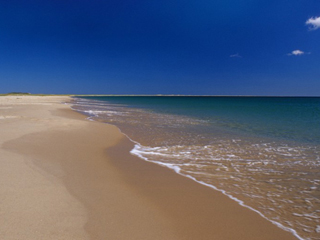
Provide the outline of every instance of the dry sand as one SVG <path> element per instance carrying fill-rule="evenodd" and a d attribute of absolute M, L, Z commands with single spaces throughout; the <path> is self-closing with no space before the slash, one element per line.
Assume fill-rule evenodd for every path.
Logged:
<path fill-rule="evenodd" d="M 66 97 L 5 96 L 0 98 L 0 223 L 0 239 L 33 239 L 137 239 L 141 240 L 162 239 L 206 239 L 219 240 L 296 239 L 292 234 L 280 229 L 254 212 L 242 207 L 222 194 L 179 175 L 168 169 L 144 161 L 129 154 L 133 144 L 125 138 L 115 126 L 86 120 L 84 116 L 71 110 L 70 106 L 60 103 L 71 100 Z"/>

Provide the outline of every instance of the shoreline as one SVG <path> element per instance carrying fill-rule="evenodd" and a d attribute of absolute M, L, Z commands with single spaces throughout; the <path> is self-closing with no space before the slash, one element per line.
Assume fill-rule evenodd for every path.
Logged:
<path fill-rule="evenodd" d="M 160 112 L 168 102 L 164 102 L 161 108 L 154 107 L 147 99 L 143 100 L 127 99 L 119 100 L 111 98 L 74 98 L 73 109 L 87 116 L 89 120 L 109 123 L 115 125 L 134 143 L 134 147 L 130 152 L 141 159 L 171 169 L 177 173 L 211 189 L 222 193 L 243 207 L 255 212 L 278 227 L 293 234 L 298 239 L 307 238 L 306 232 L 312 233 L 312 226 L 308 229 L 300 226 L 309 226 L 310 222 L 297 224 L 300 220 L 290 214 L 296 213 L 295 208 L 298 204 L 299 199 L 293 197 L 298 196 L 302 199 L 303 195 L 294 195 L 297 191 L 290 195 L 290 191 L 283 191 L 283 195 L 277 191 L 273 185 L 268 183 L 278 177 L 267 173 L 275 169 L 272 164 L 273 155 L 264 155 L 264 159 L 259 159 L 260 155 L 250 155 L 251 151 L 258 151 L 257 147 L 248 149 L 249 143 L 254 145 L 260 141 L 273 144 L 259 146 L 259 154 L 265 154 L 264 149 L 272 147 L 276 151 L 286 144 L 291 147 L 289 140 L 285 142 L 269 137 L 259 138 L 253 135 L 250 139 L 245 134 L 243 140 L 241 135 L 212 134 L 212 136 L 218 136 L 213 144 L 202 144 L 200 136 L 209 137 L 200 131 L 196 134 L 190 134 L 188 139 L 184 133 L 195 129 L 180 128 L 180 132 L 171 127 L 176 123 L 184 125 L 181 119 L 175 119 L 167 122 L 166 115 Z M 251 179 L 255 179 L 259 183 L 242 181 L 248 179 L 252 175 L 240 167 L 251 170 L 253 161 L 262 165 L 262 171 L 258 171 Z M 223 144 L 230 139 L 240 139 L 244 146 Z M 234 161 L 219 162 L 219 158 L 228 157 L 227 153 L 234 157 Z M 211 170 L 219 164 L 226 167 L 227 171 Z M 144 108 L 153 110 L 155 114 L 148 114 Z M 173 116 L 179 116 L 174 114 L 171 106 L 168 111 Z M 168 134 L 168 129 L 173 129 L 174 134 Z M 236 156 L 238 156 L 245 161 L 237 161 Z M 291 202 L 291 207 L 281 204 Z M 239 151 L 249 153 L 241 156 Z M 205 163 L 212 159 L 212 165 Z M 256 187 L 252 191 L 248 186 Z M 220 142 L 224 147 L 218 148 Z M 245 178 L 241 179 L 240 171 Z M 238 167 L 239 172 L 233 172 Z M 225 155 L 219 155 L 222 151 Z M 277 163 L 282 164 L 281 159 Z M 273 194 L 271 198 L 268 193 Z M 198 163 L 194 158 L 199 159 Z M 168 120 L 172 116 L 168 115 Z M 236 179 L 237 183 L 231 179 Z M 162 125 L 163 121 L 167 124 Z M 272 167 L 263 167 L 267 165 Z M 199 139 L 196 143 L 195 139 Z M 147 104 L 142 103 L 147 101 Z"/>
<path fill-rule="evenodd" d="M 20 222 L 19 232 L 15 227 L 7 225 L 1 227 L 0 235 L 7 239 L 16 239 L 17 234 L 21 234 L 24 239 L 35 239 L 42 236 L 46 239 L 75 239 L 105 239 L 170 239 L 296 239 L 292 234 L 281 229 L 252 211 L 243 207 L 223 194 L 177 174 L 171 170 L 146 161 L 130 154 L 134 144 L 115 126 L 87 120 L 85 116 L 58 102 L 47 105 L 50 97 L 39 97 L 28 104 L 25 96 L 17 107 L 8 100 L 6 105 L 1 102 L 0 108 L 1 116 L 11 116 L 11 118 L 2 118 L 7 128 L 7 140 L 2 142 L 1 153 L 6 152 L 7 158 L 12 160 L 15 153 L 22 160 L 10 168 L 22 166 L 33 174 L 39 173 L 42 178 L 31 182 L 31 190 L 37 188 L 34 196 L 30 196 L 28 203 L 34 210 L 49 210 L 47 214 L 31 218 L 32 212 L 26 211 L 25 214 L 6 212 L 12 223 Z M 42 200 L 45 187 L 42 182 L 43 178 L 54 184 L 46 194 L 49 205 L 35 205 L 32 200 Z M 35 225 L 44 222 L 46 228 L 53 216 L 57 216 L 51 230 L 35 227 L 38 233 L 30 231 L 28 219 L 32 218 Z M 12 197 L 21 196 L 21 201 L 27 199 L 22 193 L 21 181 L 10 187 Z M 14 210 L 27 208 L 19 202 L 10 206 Z M 17 177 L 8 175 L 2 180 L 6 185 L 10 185 L 9 181 Z M 59 203 L 66 203 L 66 206 L 78 207 L 69 212 Z M 23 182 L 28 182 L 32 177 L 21 176 Z M 70 220 L 60 226 L 61 217 Z M 9 192 L 1 185 L 1 194 Z M 1 201 L 4 209 L 10 203 Z M 64 189 L 63 195 L 57 190 Z M 57 201 L 57 196 L 64 196 Z M 76 224 L 69 226 L 71 222 Z"/>
<path fill-rule="evenodd" d="M 196 183 L 209 188 L 222 194 L 238 204 L 238 205 L 256 213 L 261 217 L 284 231 L 285 231 L 291 234 L 296 238 L 299 239 L 303 239 L 297 233 L 294 229 L 290 228 L 284 226 L 280 223 L 269 219 L 260 212 L 257 210 L 247 205 L 241 200 L 240 200 L 233 196 L 226 193 L 225 191 L 214 186 L 201 181 L 196 180 L 196 179 L 189 175 L 185 175 L 181 173 L 180 173 L 179 169 L 174 168 L 162 163 L 163 162 L 152 161 L 142 156 L 138 153 L 134 153 L 136 145 L 140 145 L 140 143 L 136 142 L 137 141 L 131 139 L 127 134 L 123 132 L 119 129 L 119 130 L 131 143 L 131 148 L 126 151 L 128 151 L 135 157 L 139 158 L 139 160 L 142 160 L 148 163 L 154 164 L 165 169 L 175 173 Z M 88 120 L 93 121 L 100 121 L 98 120 L 92 120 L 92 118 L 87 116 L 88 115 L 84 114 L 87 118 Z M 73 109 L 74 111 L 78 112 L 80 112 L 75 109 Z M 116 124 L 111 124 L 112 125 L 117 127 Z M 131 158 L 127 155 L 127 159 Z M 109 124 L 111 123 L 106 123 L 104 124 Z M 75 96 L 76 98 L 79 96 Z M 105 123 L 103 121 L 100 122 Z M 196 236 L 199 237 L 199 235 Z"/>
<path fill-rule="evenodd" d="M 131 153 L 135 150 L 133 149 L 129 152 L 132 154 L 147 162 L 155 164 L 169 169 L 172 170 L 179 175 L 186 178 L 190 179 L 195 182 L 199 184 L 207 187 L 215 191 L 219 192 L 237 203 L 241 206 L 250 210 L 256 213 L 279 228 L 283 230 L 292 234 L 298 239 L 300 240 L 304 240 L 303 238 L 299 236 L 297 232 L 292 228 L 289 228 L 284 226 L 280 223 L 276 221 L 270 219 L 258 210 L 246 204 L 241 200 L 237 198 L 230 194 L 226 193 L 226 191 L 215 186 L 196 179 L 196 178 L 190 175 L 185 175 L 180 172 L 180 169 L 177 169 L 161 162 L 153 161 L 147 159 L 139 154 L 137 154 Z M 138 144 L 136 142 L 132 140 L 128 137 L 130 141 L 131 141 L 136 144 Z"/>

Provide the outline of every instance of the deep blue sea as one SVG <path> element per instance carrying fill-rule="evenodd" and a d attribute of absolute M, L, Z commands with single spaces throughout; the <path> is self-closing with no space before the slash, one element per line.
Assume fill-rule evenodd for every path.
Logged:
<path fill-rule="evenodd" d="M 201 97 L 163 96 L 113 96 L 111 97 L 88 97 L 74 98 L 73 108 L 85 114 L 92 120 L 98 120 L 116 125 L 136 144 L 131 153 L 145 160 L 171 168 L 180 174 L 222 192 L 242 205 L 253 210 L 282 228 L 293 233 L 299 239 L 320 239 L 320 98 L 304 97 Z"/>

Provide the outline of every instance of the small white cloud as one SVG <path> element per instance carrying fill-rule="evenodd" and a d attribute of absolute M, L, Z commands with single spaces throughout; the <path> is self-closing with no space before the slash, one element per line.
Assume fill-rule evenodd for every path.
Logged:
<path fill-rule="evenodd" d="M 303 51 L 299 50 L 294 50 L 293 52 L 292 50 L 292 55 L 302 55 L 305 53 Z"/>
<path fill-rule="evenodd" d="M 320 17 L 312 17 L 306 21 L 307 26 L 308 25 L 312 25 L 310 26 L 309 27 L 310 30 L 315 30 L 319 28 L 320 28 Z"/>
<path fill-rule="evenodd" d="M 238 53 L 236 54 L 230 55 L 231 58 L 242 58 L 242 55 L 241 57 Z"/>
<path fill-rule="evenodd" d="M 293 52 L 286 54 L 289 56 L 295 55 L 295 56 L 307 54 L 310 54 L 310 52 L 307 53 L 300 50 L 296 50 L 292 51 Z"/>

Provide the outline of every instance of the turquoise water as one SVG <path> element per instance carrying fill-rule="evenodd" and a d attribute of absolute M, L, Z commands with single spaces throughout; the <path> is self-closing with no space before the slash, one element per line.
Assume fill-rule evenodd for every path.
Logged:
<path fill-rule="evenodd" d="M 320 127 L 320 98 L 229 97 L 87 97 L 85 98 L 75 98 L 73 108 L 87 115 L 90 119 L 103 121 L 117 126 L 136 143 L 135 148 L 130 152 L 144 159 L 174 169 L 177 173 L 191 178 L 200 183 L 219 190 L 241 204 L 257 212 L 280 227 L 293 233 L 299 239 L 320 239 Z"/>
<path fill-rule="evenodd" d="M 165 114 L 173 114 L 192 117 L 206 121 L 214 128 L 219 127 L 225 130 L 234 130 L 245 133 L 249 133 L 271 137 L 290 139 L 300 141 L 305 141 L 311 143 L 320 143 L 320 98 L 301 98 L 251 97 L 91 97 L 90 99 L 94 99 L 102 101 L 109 101 L 116 104 L 122 104 L 132 108 L 138 108 Z"/>

